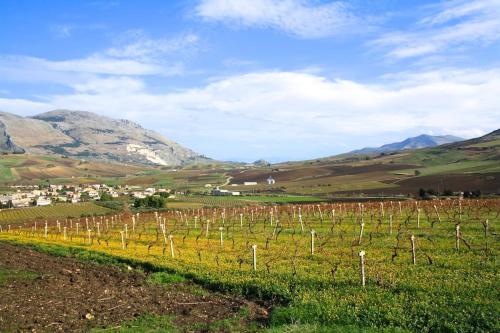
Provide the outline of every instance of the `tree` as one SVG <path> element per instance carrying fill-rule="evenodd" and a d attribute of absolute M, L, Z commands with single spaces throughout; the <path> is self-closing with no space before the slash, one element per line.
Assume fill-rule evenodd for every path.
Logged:
<path fill-rule="evenodd" d="M 111 195 L 105 192 L 101 194 L 100 201 L 112 201 L 113 199 Z"/>
<path fill-rule="evenodd" d="M 154 208 L 161 208 L 165 207 L 166 199 L 160 196 L 149 196 L 149 197 L 137 199 L 134 202 L 134 207 L 137 208 L 143 207 Z"/>
<path fill-rule="evenodd" d="M 421 172 L 419 170 L 415 170 L 414 173 L 415 176 L 417 176 L 421 175 Z"/>

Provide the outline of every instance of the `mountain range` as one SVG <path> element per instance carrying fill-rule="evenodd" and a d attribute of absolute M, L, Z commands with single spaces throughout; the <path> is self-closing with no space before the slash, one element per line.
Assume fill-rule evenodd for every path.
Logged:
<path fill-rule="evenodd" d="M 405 150 L 416 149 L 429 148 L 464 140 L 463 138 L 458 137 L 450 135 L 437 136 L 433 136 L 424 134 L 417 136 L 408 138 L 402 141 L 383 145 L 379 147 L 368 147 L 361 149 L 352 151 L 347 154 L 374 154 L 387 153 Z"/>
<path fill-rule="evenodd" d="M 211 160 L 153 131 L 145 129 L 132 121 L 120 119 L 114 119 L 83 111 L 56 110 L 29 117 L 23 117 L 9 113 L 0 112 L 0 152 L 7 153 L 25 153 L 43 155 L 59 155 L 88 160 L 97 160 L 111 162 L 158 165 L 183 165 L 193 163 L 203 163 Z"/>

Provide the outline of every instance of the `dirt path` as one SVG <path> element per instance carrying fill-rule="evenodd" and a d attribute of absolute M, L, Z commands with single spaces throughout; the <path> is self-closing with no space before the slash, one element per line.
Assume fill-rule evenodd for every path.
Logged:
<path fill-rule="evenodd" d="M 219 320 L 237 317 L 244 306 L 249 314 L 245 321 L 262 320 L 267 312 L 255 304 L 247 301 L 209 292 L 193 293 L 193 288 L 198 286 L 186 282 L 165 286 L 147 284 L 144 273 L 132 271 L 128 272 L 112 266 L 106 266 L 85 262 L 80 262 L 70 258 L 55 257 L 34 251 L 27 248 L 0 243 L 0 268 L 4 270 L 27 271 L 37 273 L 37 278 L 29 280 L 10 279 L 0 286 L 0 331 L 47 332 L 80 332 L 95 327 L 112 327 L 146 314 L 169 314 L 175 316 L 174 322 L 179 328 L 197 325 L 195 329 L 189 328 L 189 332 L 204 331 L 209 324 Z"/>

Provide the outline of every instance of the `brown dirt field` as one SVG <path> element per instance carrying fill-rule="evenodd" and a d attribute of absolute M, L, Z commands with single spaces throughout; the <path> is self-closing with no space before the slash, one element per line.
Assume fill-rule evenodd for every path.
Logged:
<path fill-rule="evenodd" d="M 238 317 L 241 309 L 246 307 L 251 315 L 239 321 L 256 321 L 265 319 L 267 311 L 254 303 L 214 293 L 190 293 L 194 284 L 187 282 L 173 284 L 167 287 L 163 286 L 147 284 L 143 273 L 132 271 L 128 272 L 116 267 L 77 261 L 71 258 L 55 257 L 26 248 L 0 243 L 0 268 L 34 272 L 39 276 L 32 281 L 10 280 L 0 286 L 0 331 L 41 332 L 80 332 L 96 327 L 115 327 L 124 322 L 146 314 L 157 315 L 174 315 L 174 324 L 181 328 L 194 324 L 202 324 L 194 330 L 190 328 L 189 331 L 207 331 L 203 326 L 219 320 Z"/>
<path fill-rule="evenodd" d="M 241 183 L 245 181 L 256 181 L 261 183 L 266 181 L 270 174 L 278 182 L 282 182 L 311 179 L 315 178 L 357 175 L 368 173 L 385 172 L 416 167 L 414 165 L 402 164 L 372 164 L 370 165 L 362 165 L 358 166 L 354 165 L 322 165 L 305 167 L 301 166 L 289 169 L 280 169 L 280 171 L 271 171 L 271 169 L 250 170 L 242 173 L 233 174 L 232 183 Z"/>
<path fill-rule="evenodd" d="M 408 194 L 406 193 L 416 194 L 420 188 L 433 189 L 442 191 L 445 189 L 455 191 L 474 190 L 479 189 L 484 193 L 497 193 L 500 189 L 500 173 L 487 173 L 483 174 L 449 174 L 414 177 L 397 182 L 398 187 L 392 188 L 355 191 L 348 191 L 354 193 L 379 194 L 382 192 L 385 194 Z M 394 181 L 382 181 L 386 183 L 391 183 Z M 349 193 L 346 191 L 342 193 Z"/>

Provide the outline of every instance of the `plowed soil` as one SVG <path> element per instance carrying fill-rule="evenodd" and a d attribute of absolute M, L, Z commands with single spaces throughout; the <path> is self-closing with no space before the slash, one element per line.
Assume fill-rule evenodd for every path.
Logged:
<path fill-rule="evenodd" d="M 125 322 L 146 314 L 159 315 L 172 315 L 176 326 L 191 332 L 203 332 L 209 324 L 223 319 L 236 318 L 244 306 L 249 315 L 238 320 L 251 321 L 262 321 L 267 314 L 266 310 L 252 302 L 211 292 L 192 293 L 194 284 L 187 282 L 178 283 L 167 286 L 148 284 L 144 273 L 111 266 L 99 265 L 64 257 L 55 257 L 23 247 L 0 243 L 0 268 L 10 270 L 35 272 L 38 276 L 34 279 L 28 280 L 12 279 L 0 286 L 0 331 L 15 332 L 81 332 L 96 327 L 116 327 Z M 195 329 L 186 329 L 196 324 Z"/>

